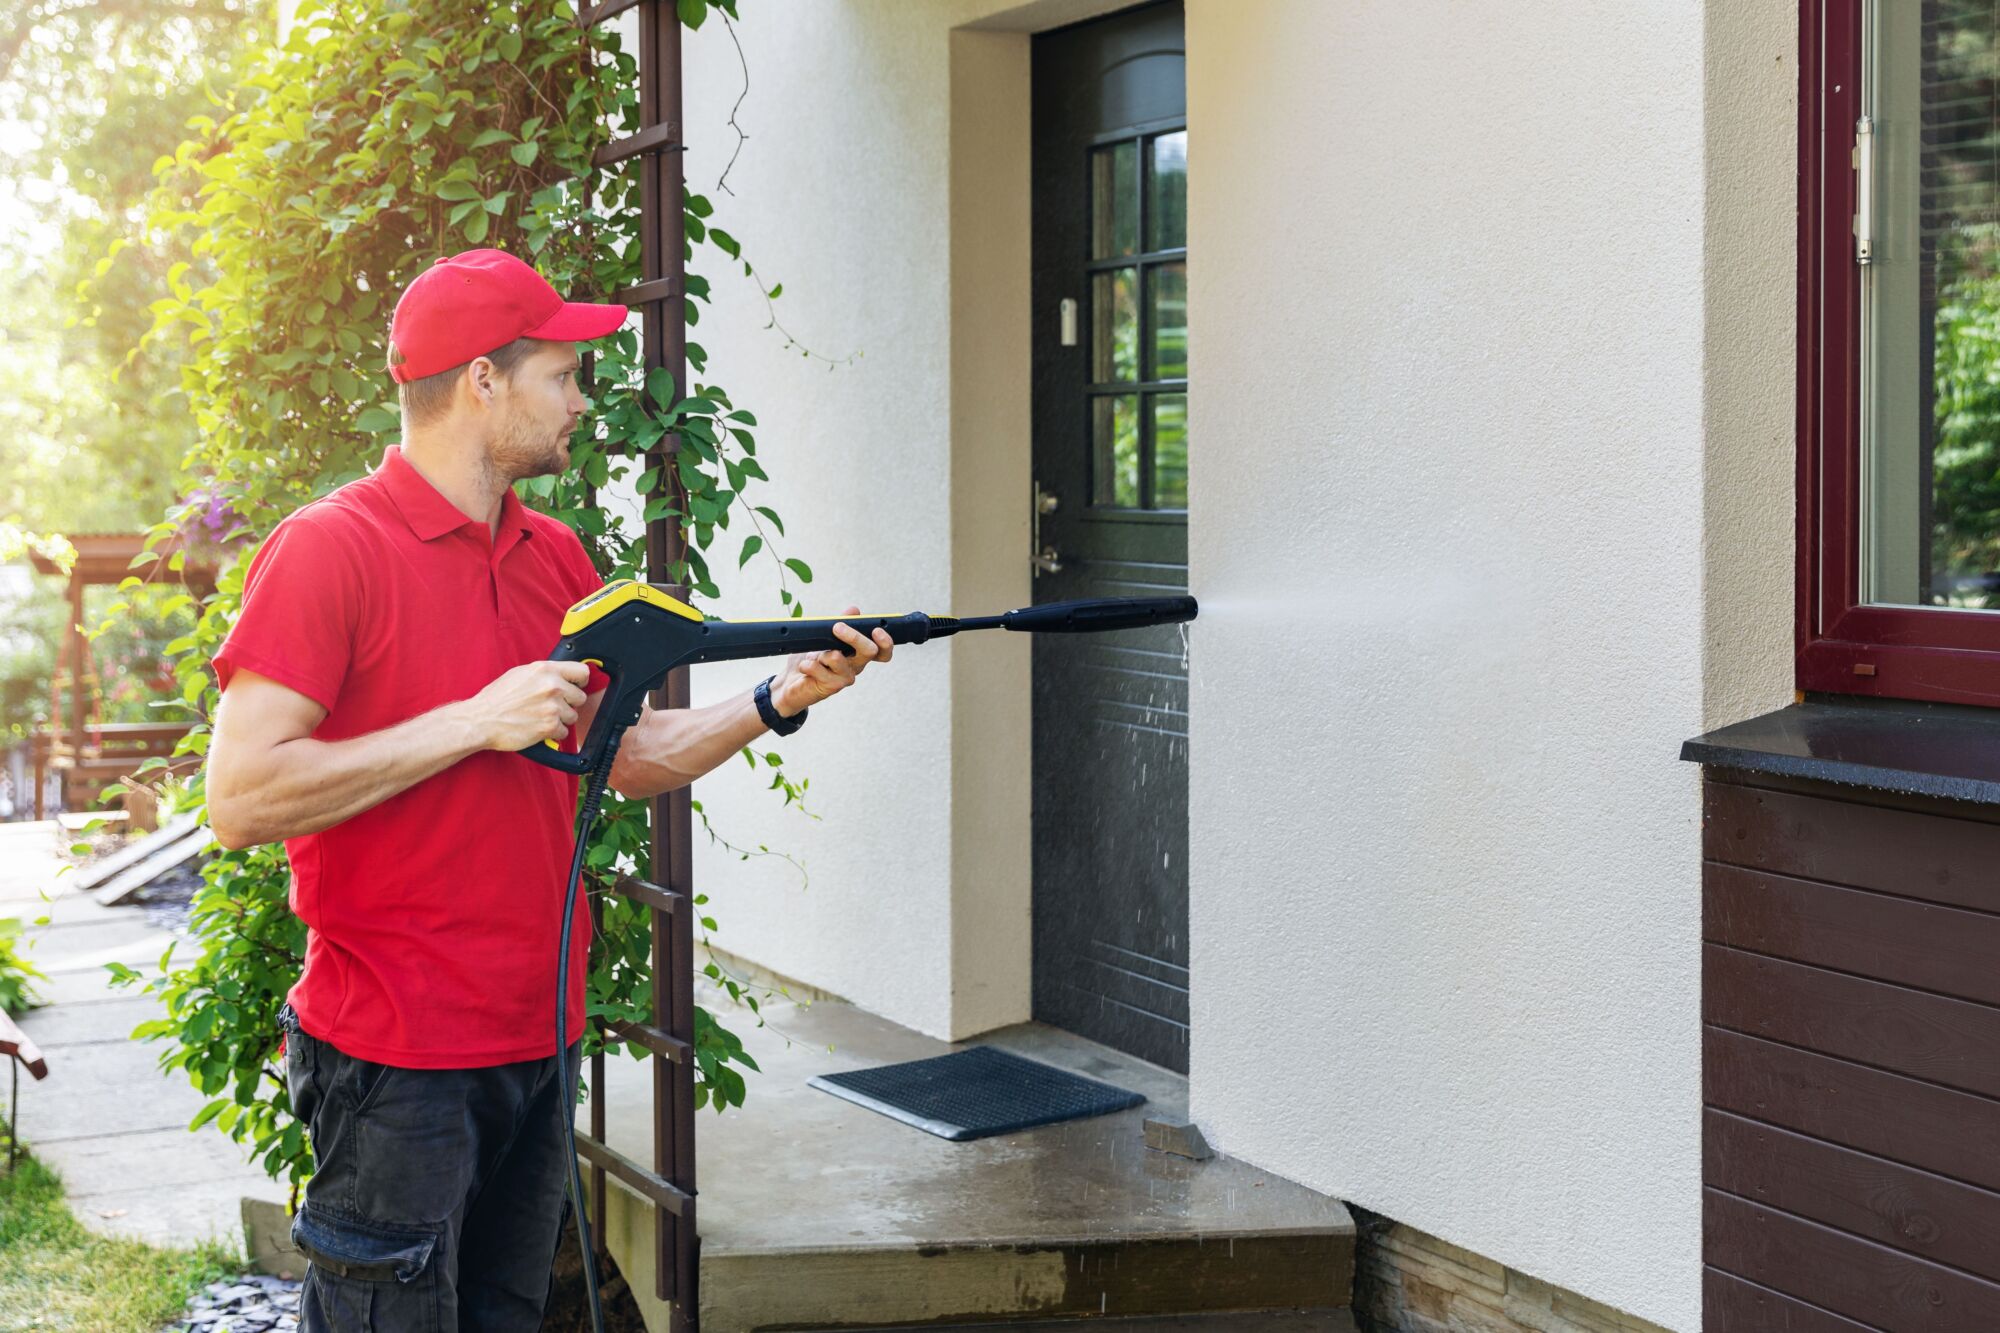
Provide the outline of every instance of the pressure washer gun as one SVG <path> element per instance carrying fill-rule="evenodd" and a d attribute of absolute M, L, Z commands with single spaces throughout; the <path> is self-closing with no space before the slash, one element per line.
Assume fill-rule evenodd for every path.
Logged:
<path fill-rule="evenodd" d="M 534 761 L 570 774 L 587 775 L 602 764 L 608 773 L 607 750 L 615 752 L 620 735 L 640 719 L 645 698 L 677 666 L 777 656 L 834 648 L 851 655 L 854 649 L 831 632 L 835 623 L 845 623 L 869 637 L 877 626 L 886 630 L 895 644 L 920 643 L 964 632 L 991 629 L 1046 633 L 1098 632 L 1194 621 L 1199 607 L 1194 596 L 1098 599 L 1050 603 L 987 616 L 956 618 L 915 612 L 899 615 L 857 615 L 835 619 L 707 620 L 694 608 L 647 583 L 619 579 L 568 608 L 551 660 L 585 662 L 599 666 L 610 678 L 588 734 L 572 754 L 549 739 L 519 751 Z"/>
<path fill-rule="evenodd" d="M 915 612 L 896 616 L 860 615 L 831 620 L 707 620 L 694 608 L 647 583 L 619 579 L 571 606 L 550 659 L 598 665 L 610 679 L 586 738 L 572 754 L 550 739 L 518 751 L 537 763 L 587 779 L 577 817 L 574 852 L 564 896 L 556 967 L 555 1050 L 568 1050 L 567 1005 L 571 931 L 587 843 L 623 733 L 640 720 L 646 696 L 676 667 L 699 663 L 769 657 L 823 649 L 855 650 L 831 631 L 840 622 L 870 636 L 876 628 L 886 629 L 895 644 L 921 643 L 971 630 L 996 629 L 1036 632 L 1096 632 L 1192 621 L 1198 612 L 1194 597 L 1083 600 L 1046 604 L 983 617 L 954 618 Z M 602 1331 L 594 1254 L 574 1140 L 575 1087 L 564 1071 L 559 1116 L 568 1165 L 566 1185 L 576 1223 L 594 1329 Z"/>

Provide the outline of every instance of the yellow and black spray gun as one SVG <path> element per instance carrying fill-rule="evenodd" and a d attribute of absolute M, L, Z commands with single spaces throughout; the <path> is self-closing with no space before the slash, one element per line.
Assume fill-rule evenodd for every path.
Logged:
<path fill-rule="evenodd" d="M 1198 609 L 1193 596 L 1086 600 L 1052 603 L 981 617 L 955 618 L 915 612 L 899 615 L 858 615 L 835 619 L 707 620 L 694 608 L 649 584 L 620 579 L 570 607 L 549 660 L 597 664 L 611 678 L 587 736 L 573 754 L 546 740 L 519 752 L 538 763 L 580 776 L 602 765 L 607 773 L 621 733 L 639 720 L 645 696 L 660 686 L 670 671 L 683 665 L 778 656 L 825 649 L 854 650 L 831 631 L 842 622 L 870 637 L 877 626 L 887 630 L 894 644 L 920 643 L 968 631 L 990 629 L 1033 632 L 1091 632 L 1146 627 L 1194 620 Z"/>
<path fill-rule="evenodd" d="M 831 632 L 842 622 L 870 637 L 878 626 L 897 644 L 921 643 L 959 633 L 987 629 L 1050 633 L 1100 632 L 1194 621 L 1199 608 L 1193 596 L 1081 600 L 1044 604 L 987 616 L 955 618 L 915 612 L 899 615 L 856 615 L 836 619 L 707 620 L 696 609 L 647 583 L 619 579 L 569 608 L 549 660 L 586 662 L 599 666 L 610 678 L 588 733 L 574 753 L 562 751 L 552 739 L 518 751 L 539 764 L 586 778 L 563 911 L 557 974 L 556 1030 L 558 1059 L 568 1050 L 566 1025 L 570 931 L 586 847 L 623 733 L 640 720 L 646 696 L 677 666 L 768 657 L 830 649 L 852 654 L 852 647 Z M 568 1174 L 594 1327 L 602 1329 L 594 1257 L 573 1137 L 574 1090 L 563 1063 L 564 1090 L 559 1113 L 569 1166 Z"/>

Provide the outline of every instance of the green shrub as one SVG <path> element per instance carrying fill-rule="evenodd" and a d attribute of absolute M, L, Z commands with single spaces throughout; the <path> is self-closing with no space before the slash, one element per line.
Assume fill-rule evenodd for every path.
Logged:
<path fill-rule="evenodd" d="M 0 918 L 0 1011 L 16 1015 L 43 1002 L 29 983 L 34 980 L 46 980 L 45 976 L 23 956 L 19 943 L 22 924 L 18 919 Z"/>

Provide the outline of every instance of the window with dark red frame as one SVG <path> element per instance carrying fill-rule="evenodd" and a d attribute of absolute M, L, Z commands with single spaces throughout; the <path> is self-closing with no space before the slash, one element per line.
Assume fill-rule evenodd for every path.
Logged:
<path fill-rule="evenodd" d="M 1798 531 L 1797 678 L 1804 690 L 2000 705 L 2000 16 L 1991 0 L 1802 0 L 1799 165 Z"/>

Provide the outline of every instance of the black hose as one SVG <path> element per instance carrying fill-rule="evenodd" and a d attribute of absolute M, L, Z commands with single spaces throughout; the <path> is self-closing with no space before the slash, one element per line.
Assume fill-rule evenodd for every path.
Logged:
<path fill-rule="evenodd" d="M 604 1327 L 598 1278 L 574 1136 L 574 1116 L 578 1092 L 568 1076 L 567 1043 L 567 996 L 571 933 L 577 895 L 591 829 L 594 824 L 622 734 L 618 729 L 609 733 L 602 756 L 588 774 L 584 800 L 579 810 L 574 854 L 566 888 L 561 925 L 557 977 L 556 1036 L 560 1104 L 558 1111 L 567 1163 L 566 1182 L 575 1217 L 593 1333 L 603 1333 Z M 603 1096 L 603 1088 L 593 1088 L 593 1096 Z"/>

